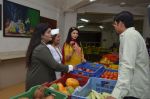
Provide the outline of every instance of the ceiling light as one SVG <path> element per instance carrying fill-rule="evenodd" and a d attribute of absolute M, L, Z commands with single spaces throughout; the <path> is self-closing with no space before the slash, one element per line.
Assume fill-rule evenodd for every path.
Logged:
<path fill-rule="evenodd" d="M 123 6 L 127 4 L 125 2 L 121 2 L 120 5 Z"/>
<path fill-rule="evenodd" d="M 81 18 L 80 20 L 85 22 L 89 22 L 89 20 Z"/>
<path fill-rule="evenodd" d="M 97 1 L 95 0 L 88 0 L 91 2 Z"/>
<path fill-rule="evenodd" d="M 85 26 L 82 25 L 80 26 L 77 27 L 79 28 L 83 28 Z"/>
<path fill-rule="evenodd" d="M 101 25 L 100 24 L 99 28 L 103 29 L 105 28 Z"/>

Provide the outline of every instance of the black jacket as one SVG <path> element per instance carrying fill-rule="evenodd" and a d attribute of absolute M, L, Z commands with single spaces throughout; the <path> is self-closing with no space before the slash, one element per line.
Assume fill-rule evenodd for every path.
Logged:
<path fill-rule="evenodd" d="M 45 44 L 42 43 L 36 47 L 33 51 L 31 59 L 31 66 L 27 68 L 26 81 L 26 90 L 27 90 L 36 85 L 38 85 L 42 84 L 46 82 L 50 82 L 56 80 L 55 70 L 56 71 L 67 72 L 68 70 L 68 66 L 66 66 L 62 64 L 57 63 L 53 57 L 51 53 Z"/>

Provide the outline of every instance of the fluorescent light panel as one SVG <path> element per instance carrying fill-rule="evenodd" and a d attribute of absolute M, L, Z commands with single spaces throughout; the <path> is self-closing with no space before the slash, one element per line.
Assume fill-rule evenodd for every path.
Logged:
<path fill-rule="evenodd" d="M 122 6 L 127 4 L 125 3 L 127 2 L 121 2 L 120 5 L 122 5 Z"/>
<path fill-rule="evenodd" d="M 99 27 L 99 28 L 103 29 L 104 28 L 101 24 Z"/>
<path fill-rule="evenodd" d="M 77 27 L 79 28 L 83 28 L 85 26 L 82 25 L 80 26 Z"/>
<path fill-rule="evenodd" d="M 95 0 L 88 0 L 91 2 L 97 1 Z"/>
<path fill-rule="evenodd" d="M 84 22 L 89 22 L 89 20 L 83 18 L 79 19 Z"/>

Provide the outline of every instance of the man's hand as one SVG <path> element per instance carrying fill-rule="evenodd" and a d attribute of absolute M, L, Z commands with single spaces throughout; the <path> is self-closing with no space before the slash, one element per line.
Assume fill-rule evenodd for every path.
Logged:
<path fill-rule="evenodd" d="M 108 99 L 117 99 L 111 96 L 109 96 L 105 98 Z"/>

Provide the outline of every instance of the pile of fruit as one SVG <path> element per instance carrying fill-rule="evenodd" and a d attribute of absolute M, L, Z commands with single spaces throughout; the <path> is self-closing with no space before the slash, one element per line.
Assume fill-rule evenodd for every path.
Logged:
<path fill-rule="evenodd" d="M 89 72 L 93 73 L 93 70 L 86 68 L 80 67 L 82 68 L 77 68 L 77 70 L 82 71 Z"/>
<path fill-rule="evenodd" d="M 45 91 L 47 87 L 43 86 L 41 86 L 37 88 L 33 94 L 33 95 L 32 99 L 55 99 L 55 95 L 53 94 L 49 94 L 47 95 L 43 92 Z M 30 99 L 27 97 L 20 97 L 22 98 L 17 98 L 20 99 Z"/>
<path fill-rule="evenodd" d="M 101 64 L 95 63 L 85 62 L 87 63 L 82 63 L 77 65 L 74 69 L 75 70 L 70 73 L 86 76 L 90 76 L 90 77 L 96 74 L 97 73 L 102 69 L 103 69 L 103 65 Z"/>
<path fill-rule="evenodd" d="M 33 98 L 34 99 L 55 99 L 55 95 L 52 94 L 47 96 L 47 95 L 44 94 L 44 90 L 47 88 L 44 86 L 40 86 L 42 87 L 37 88 L 34 93 Z"/>
<path fill-rule="evenodd" d="M 102 64 L 106 64 L 109 65 L 114 63 L 112 62 L 107 58 L 105 57 L 101 59 L 100 62 Z"/>
<path fill-rule="evenodd" d="M 113 80 L 117 80 L 118 76 L 118 72 L 111 72 L 113 71 L 106 70 L 100 77 L 100 78 L 104 78 Z"/>
<path fill-rule="evenodd" d="M 110 64 L 108 68 L 115 70 L 118 70 L 118 65 L 114 64 L 111 64 L 111 66 Z"/>
<path fill-rule="evenodd" d="M 74 91 L 75 88 L 79 86 L 79 81 L 73 78 L 68 78 L 65 83 L 65 86 L 60 82 L 52 84 L 49 88 L 54 89 L 67 95 L 71 95 Z"/>
<path fill-rule="evenodd" d="M 109 65 L 115 63 L 119 60 L 119 56 L 115 54 L 105 54 L 107 55 L 103 55 L 101 61 L 100 59 L 100 63 L 104 64 L 108 64 Z"/>
<path fill-rule="evenodd" d="M 95 90 L 91 90 L 91 91 L 87 97 L 89 99 L 106 99 L 107 96 L 110 96 L 110 94 L 105 92 L 101 93 L 96 92 Z"/>
<path fill-rule="evenodd" d="M 112 62 L 117 62 L 119 59 L 119 55 L 117 54 L 112 54 L 114 53 L 110 54 L 107 54 L 102 57 L 105 57 Z"/>

